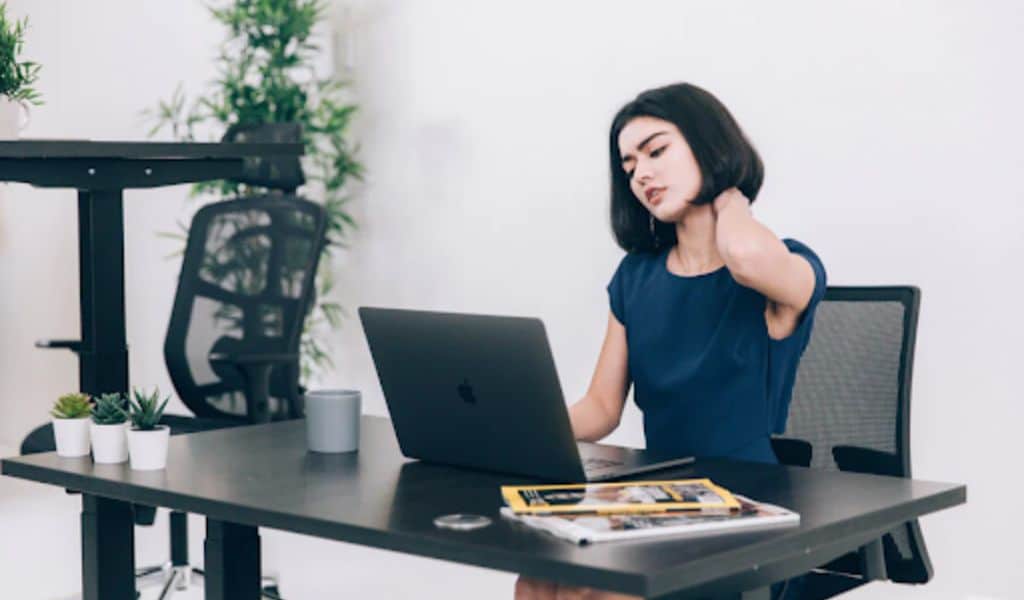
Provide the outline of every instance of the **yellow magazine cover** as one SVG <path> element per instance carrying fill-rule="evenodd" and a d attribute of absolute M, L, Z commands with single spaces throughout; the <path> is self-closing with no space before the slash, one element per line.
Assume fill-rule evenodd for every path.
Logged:
<path fill-rule="evenodd" d="M 706 479 L 701 479 L 550 485 L 520 486 L 501 486 L 501 492 L 506 504 L 515 514 L 617 514 L 677 511 L 727 512 L 739 509 L 740 503 L 730 492 Z"/>

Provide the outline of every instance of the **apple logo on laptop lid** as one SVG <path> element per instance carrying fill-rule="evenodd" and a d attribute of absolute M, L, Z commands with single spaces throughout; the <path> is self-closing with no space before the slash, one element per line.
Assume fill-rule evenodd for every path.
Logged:
<path fill-rule="evenodd" d="M 466 377 L 461 384 L 457 386 L 457 390 L 458 394 L 465 403 L 473 405 L 477 404 L 477 400 L 472 387 Z"/>

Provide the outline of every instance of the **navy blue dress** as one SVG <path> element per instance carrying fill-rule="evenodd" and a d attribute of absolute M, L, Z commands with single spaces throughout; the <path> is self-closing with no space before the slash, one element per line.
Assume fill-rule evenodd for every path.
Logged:
<path fill-rule="evenodd" d="M 622 260 L 607 288 L 613 315 L 625 326 L 628 345 L 628 374 L 634 388 L 634 398 L 643 415 L 647 448 L 679 456 L 716 456 L 776 463 L 768 437 L 784 431 L 797 365 L 811 334 L 815 309 L 826 291 L 826 273 L 822 262 L 810 248 L 795 240 L 785 239 L 786 248 L 809 261 L 815 274 L 814 292 L 793 333 L 780 341 L 769 338 L 764 316 L 767 300 L 760 292 L 737 284 L 726 267 L 699 276 L 677 276 L 667 270 L 668 249 L 654 253 L 629 253 Z"/>

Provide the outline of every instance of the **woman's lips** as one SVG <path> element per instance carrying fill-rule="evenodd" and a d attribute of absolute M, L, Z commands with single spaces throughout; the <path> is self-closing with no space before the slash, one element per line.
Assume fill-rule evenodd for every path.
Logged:
<path fill-rule="evenodd" d="M 658 188 L 652 188 L 646 191 L 645 194 L 648 201 L 651 205 L 657 205 L 661 200 L 664 194 L 665 187 Z"/>

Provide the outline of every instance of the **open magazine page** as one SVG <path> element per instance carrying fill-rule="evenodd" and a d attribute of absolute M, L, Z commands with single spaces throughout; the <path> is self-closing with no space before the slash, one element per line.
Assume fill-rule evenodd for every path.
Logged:
<path fill-rule="evenodd" d="M 696 511 L 726 513 L 740 508 L 739 504 L 729 492 L 706 479 L 682 480 L 526 486 L 502 486 L 501 491 L 506 503 L 511 510 L 518 514 L 624 513 L 641 513 L 673 511 Z"/>
<path fill-rule="evenodd" d="M 749 531 L 779 527 L 798 525 L 800 520 L 799 514 L 778 506 L 756 502 L 741 496 L 735 496 L 740 505 L 740 510 L 729 514 L 671 513 L 602 515 L 547 515 L 543 516 L 516 514 L 508 507 L 501 508 L 502 515 L 579 544 L 659 536 L 696 536 L 733 531 Z"/>

